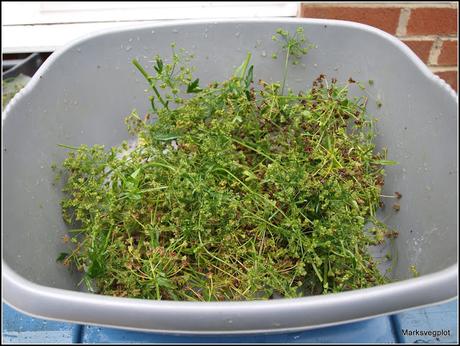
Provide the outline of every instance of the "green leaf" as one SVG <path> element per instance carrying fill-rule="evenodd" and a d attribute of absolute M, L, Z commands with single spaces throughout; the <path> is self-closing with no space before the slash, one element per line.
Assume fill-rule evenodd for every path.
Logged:
<path fill-rule="evenodd" d="M 197 79 L 196 79 L 192 82 L 188 84 L 187 89 L 187 93 L 196 93 L 201 91 L 202 89 L 198 87 L 199 81 L 198 77 Z"/>
<path fill-rule="evenodd" d="M 61 252 L 57 258 L 56 257 L 56 262 L 62 262 L 66 259 L 69 254 L 65 252 Z"/>
<path fill-rule="evenodd" d="M 90 264 L 86 273 L 87 274 L 89 278 L 93 279 L 102 275 L 105 271 L 105 267 L 103 263 L 103 260 L 99 257 L 95 257 L 97 258 L 92 258 L 91 264 Z"/>
<path fill-rule="evenodd" d="M 174 287 L 174 286 L 168 278 L 160 277 L 162 276 L 157 276 L 157 282 L 160 287 L 164 287 L 166 288 L 173 289 Z"/>
<path fill-rule="evenodd" d="M 141 171 L 141 167 L 139 168 L 131 174 L 131 178 L 136 179 L 136 178 L 140 172 Z"/>
<path fill-rule="evenodd" d="M 156 60 L 156 65 L 154 67 L 155 71 L 159 74 L 161 74 L 163 70 L 163 62 L 161 58 L 157 57 Z"/>
<path fill-rule="evenodd" d="M 238 115 L 234 117 L 233 122 L 236 122 L 241 123 L 243 121 L 241 117 L 242 116 L 238 116 Z"/>
<path fill-rule="evenodd" d="M 247 170 L 245 170 L 244 172 L 243 170 L 243 174 L 248 177 L 245 179 L 246 181 L 249 180 L 257 180 L 257 178 L 251 171 Z"/>
<path fill-rule="evenodd" d="M 391 160 L 374 160 L 373 163 L 376 164 L 389 166 L 398 165 L 399 163 L 395 161 Z"/>
<path fill-rule="evenodd" d="M 152 138 L 159 141 L 170 141 L 175 139 L 180 138 L 180 136 L 176 134 L 168 133 L 154 133 L 153 135 L 152 133 Z"/>
<path fill-rule="evenodd" d="M 352 200 L 352 203 L 355 209 L 358 210 L 359 210 L 359 206 L 356 200 Z"/>
<path fill-rule="evenodd" d="M 246 77 L 246 86 L 247 88 L 251 85 L 250 84 L 253 80 L 253 67 L 255 66 L 251 65 L 248 70 Z"/>
<path fill-rule="evenodd" d="M 246 73 L 246 70 L 251 57 L 251 53 L 248 53 L 246 58 L 241 65 L 237 68 L 236 69 L 234 73 L 234 76 L 238 78 L 243 79 Z"/>

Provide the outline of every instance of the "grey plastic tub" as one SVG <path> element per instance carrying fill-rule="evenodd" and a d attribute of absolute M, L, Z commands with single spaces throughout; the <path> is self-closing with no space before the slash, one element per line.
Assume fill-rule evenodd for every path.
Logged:
<path fill-rule="evenodd" d="M 457 293 L 457 95 L 447 84 L 431 73 L 419 59 L 397 39 L 375 28 L 350 22 L 323 20 L 241 20 L 176 22 L 108 31 L 83 38 L 54 53 L 42 66 L 24 90 L 14 98 L 3 115 L 3 284 L 5 301 L 23 312 L 45 318 L 141 330 L 175 333 L 245 333 L 299 330 L 343 323 L 452 299 Z M 147 111 L 149 103 L 144 91 L 146 84 L 130 62 L 136 56 L 144 63 L 156 54 L 169 57 L 171 41 L 196 54 L 196 74 L 203 83 L 225 79 L 244 58 L 247 51 L 252 51 L 255 77 L 267 80 L 281 80 L 282 61 L 270 59 L 277 47 L 270 37 L 280 26 L 293 32 L 300 24 L 311 42 L 317 45 L 290 73 L 289 85 L 295 89 L 306 89 L 320 72 L 345 82 L 349 77 L 362 81 L 374 80 L 374 84 L 369 90 L 369 112 L 379 118 L 377 145 L 388 147 L 389 158 L 398 161 L 399 165 L 388 168 L 384 193 L 402 192 L 400 213 L 393 213 L 388 206 L 382 216 L 388 216 L 388 224 L 401 232 L 396 244 L 398 259 L 393 275 L 395 282 L 388 285 L 336 294 L 266 301 L 197 303 L 193 302 L 153 301 L 103 296 L 78 291 L 76 287 L 79 278 L 55 262 L 56 256 L 66 248 L 60 240 L 66 229 L 61 217 L 59 203 L 62 194 L 52 185 L 53 177 L 50 164 L 64 159 L 66 152 L 57 143 L 115 145 L 128 138 L 123 119 L 135 107 L 141 113 Z M 415 264 L 420 276 L 414 279 L 409 268 Z M 383 107 L 377 108 L 375 100 L 382 101 Z"/>

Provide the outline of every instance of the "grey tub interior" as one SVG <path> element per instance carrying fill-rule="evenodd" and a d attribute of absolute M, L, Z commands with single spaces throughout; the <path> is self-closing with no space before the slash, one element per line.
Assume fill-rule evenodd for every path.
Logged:
<path fill-rule="evenodd" d="M 395 39 L 376 29 L 346 22 L 321 20 L 297 20 L 287 21 L 260 20 L 256 21 L 181 22 L 112 31 L 80 40 L 53 54 L 38 71 L 28 87 L 15 97 L 3 115 L 3 263 L 16 274 L 2 277 L 8 282 L 5 298 L 24 311 L 45 317 L 152 330 L 177 331 L 229 331 L 268 330 L 280 328 L 306 328 L 360 318 L 448 299 L 456 295 L 457 233 L 457 102 L 455 92 L 428 71 L 417 57 Z M 310 322 L 300 318 L 285 326 L 268 325 L 226 326 L 211 323 L 209 327 L 187 326 L 180 321 L 170 321 L 167 327 L 158 328 L 154 321 L 146 327 L 123 319 L 110 319 L 102 313 L 93 319 L 41 307 L 36 303 L 32 309 L 22 305 L 14 289 L 23 278 L 37 285 L 27 291 L 31 300 L 47 292 L 64 292 L 67 299 L 89 299 L 87 295 L 74 294 L 79 278 L 55 262 L 57 255 L 67 247 L 59 240 L 66 228 L 61 218 L 59 203 L 61 196 L 59 190 L 52 185 L 54 174 L 50 167 L 52 162 L 61 162 L 68 151 L 58 147 L 58 142 L 70 145 L 89 144 L 115 145 L 128 138 L 123 119 L 135 107 L 141 115 L 149 109 L 145 82 L 130 61 L 136 57 L 145 65 L 156 53 L 169 58 L 171 42 L 195 54 L 196 76 L 204 83 L 227 78 L 244 59 L 247 52 L 251 50 L 255 79 L 282 80 L 282 58 L 272 59 L 271 55 L 279 48 L 270 38 L 279 26 L 293 32 L 299 24 L 304 27 L 306 36 L 317 46 L 296 66 L 291 66 L 288 76 L 289 87 L 299 90 L 309 88 L 313 79 L 321 73 L 344 82 L 350 77 L 363 82 L 374 81 L 367 89 L 369 94 L 368 112 L 379 119 L 377 145 L 388 147 L 389 159 L 398 161 L 399 165 L 387 168 L 384 195 L 399 191 L 402 195 L 400 213 L 394 213 L 389 202 L 382 214 L 400 234 L 395 243 L 399 259 L 392 275 L 399 283 L 360 292 L 364 296 L 369 292 L 379 292 L 395 299 L 397 304 L 390 308 L 356 308 L 358 315 L 344 315 L 334 321 L 326 316 Z M 416 302 L 405 304 L 404 286 L 416 283 L 422 288 Z M 410 265 L 415 265 L 421 276 L 412 280 Z M 313 297 L 300 299 L 300 305 L 305 304 L 305 315 Z M 322 308 L 334 309 L 333 304 L 321 297 Z M 155 303 L 138 300 L 140 310 L 144 304 L 155 310 Z M 338 298 L 347 296 L 351 307 L 356 296 L 339 293 Z M 447 274 L 447 281 L 437 281 L 437 273 Z M 252 305 L 239 305 L 239 314 Z M 115 305 L 127 299 L 111 298 Z M 270 314 L 270 301 L 262 307 Z M 67 291 L 52 291 L 51 287 Z M 384 105 L 377 107 L 377 99 Z M 441 292 L 431 294 L 435 288 Z M 176 309 L 178 305 L 167 306 Z"/>

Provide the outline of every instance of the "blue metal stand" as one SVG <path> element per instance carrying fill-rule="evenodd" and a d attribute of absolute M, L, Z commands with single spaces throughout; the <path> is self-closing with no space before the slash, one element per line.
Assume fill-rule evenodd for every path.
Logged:
<path fill-rule="evenodd" d="M 168 335 L 156 333 L 136 332 L 110 328 L 78 325 L 45 320 L 28 317 L 3 303 L 3 327 L 2 338 L 4 343 L 147 343 L 421 343 L 458 343 L 458 299 L 450 302 L 430 307 L 405 312 L 390 316 L 379 317 L 363 321 L 332 327 L 321 328 L 308 331 L 300 332 L 266 335 L 262 334 L 238 336 L 226 335 L 212 336 Z"/>

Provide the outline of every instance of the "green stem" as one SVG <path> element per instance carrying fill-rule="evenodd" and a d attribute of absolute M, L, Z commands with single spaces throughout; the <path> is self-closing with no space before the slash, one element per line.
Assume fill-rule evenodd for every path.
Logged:
<path fill-rule="evenodd" d="M 61 144 L 57 144 L 57 146 L 64 148 L 75 150 L 79 150 L 81 148 L 72 146 Z"/>
<path fill-rule="evenodd" d="M 150 84 L 151 84 L 151 80 L 150 82 L 151 77 L 149 75 L 136 59 L 133 59 L 132 62 L 135 66 L 141 73 L 149 83 Z"/>
<path fill-rule="evenodd" d="M 151 85 L 151 86 L 158 99 L 165 109 L 169 110 L 168 106 L 168 102 L 165 102 L 158 91 L 156 87 L 152 84 Z"/>
<path fill-rule="evenodd" d="M 168 110 L 169 110 L 168 105 L 168 103 L 164 101 L 154 84 L 152 82 L 152 78 L 140 64 L 136 59 L 133 59 L 132 62 L 148 82 L 158 99 L 163 106 Z M 153 100 L 151 100 L 153 110 L 154 109 L 155 111 L 155 108 L 153 104 Z"/>
<path fill-rule="evenodd" d="M 241 76 L 241 78 L 245 78 L 244 77 L 246 73 L 246 70 L 248 66 L 249 62 L 251 58 L 251 54 L 252 53 L 248 52 L 247 56 L 244 62 L 243 68 Z"/>
<path fill-rule="evenodd" d="M 275 160 L 266 154 L 247 144 L 234 138 L 231 138 L 229 137 L 231 140 L 259 154 L 273 162 L 275 162 Z"/>
<path fill-rule="evenodd" d="M 287 75 L 288 66 L 288 62 L 290 54 L 290 45 L 288 45 L 287 50 L 285 62 L 284 71 L 283 80 L 282 84 L 281 95 L 285 94 L 284 93 L 285 84 Z"/>

